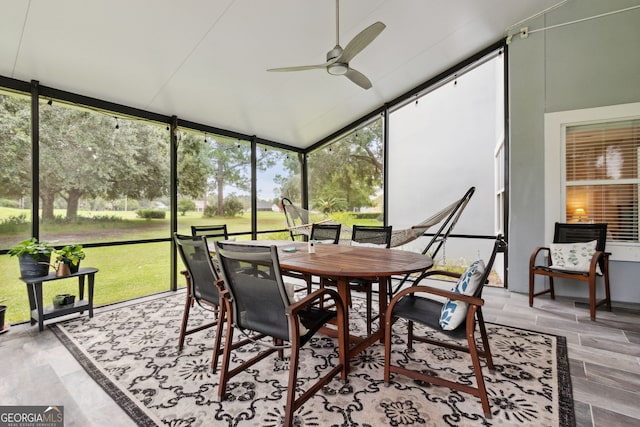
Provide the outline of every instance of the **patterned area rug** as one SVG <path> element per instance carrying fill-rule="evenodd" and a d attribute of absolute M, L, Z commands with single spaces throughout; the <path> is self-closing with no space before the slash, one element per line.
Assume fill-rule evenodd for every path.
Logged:
<path fill-rule="evenodd" d="M 53 331 L 90 374 L 139 425 L 198 426 L 224 425 L 243 426 L 277 426 L 282 424 L 288 371 L 288 359 L 280 360 L 274 355 L 265 359 L 252 369 L 233 378 L 227 388 L 228 396 L 224 402 L 217 401 L 218 375 L 212 375 L 209 368 L 214 334 L 212 329 L 188 336 L 183 351 L 177 351 L 177 339 L 184 301 L 184 292 L 175 295 L 101 312 L 91 319 L 85 316 L 50 326 Z M 294 423 L 299 426 L 379 426 L 383 425 L 470 426 L 514 425 L 523 426 L 574 426 L 575 420 L 565 338 L 487 323 L 496 370 L 493 374 L 484 369 L 493 418 L 485 420 L 479 399 L 447 388 L 418 383 L 396 374 L 388 387 L 383 381 L 383 344 L 375 344 L 352 361 L 348 384 L 344 384 L 337 378 L 297 410 Z M 407 363 L 418 361 L 426 368 L 444 377 L 475 384 L 468 355 L 417 343 L 414 352 L 407 352 L 403 334 L 404 325 L 398 322 L 395 331 L 392 359 Z M 336 364 L 337 353 L 332 339 L 319 335 L 303 348 L 299 378 L 301 384 L 318 376 L 318 367 Z M 196 325 L 212 315 L 195 306 L 190 320 Z M 351 329 L 364 329 L 364 318 L 351 311 Z M 358 311 L 359 300 L 355 297 L 353 311 Z M 236 357 L 250 357 L 236 351 Z"/>

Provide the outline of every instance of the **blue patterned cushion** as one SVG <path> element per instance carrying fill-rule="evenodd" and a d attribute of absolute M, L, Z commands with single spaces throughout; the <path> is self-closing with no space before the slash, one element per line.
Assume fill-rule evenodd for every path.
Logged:
<path fill-rule="evenodd" d="M 481 283 L 480 282 L 485 270 L 485 263 L 481 260 L 477 260 L 470 265 L 460 278 L 452 291 L 456 293 L 470 296 L 474 294 Z M 442 306 L 439 324 L 443 330 L 454 330 L 465 320 L 467 312 L 468 304 L 464 302 L 448 299 Z"/>

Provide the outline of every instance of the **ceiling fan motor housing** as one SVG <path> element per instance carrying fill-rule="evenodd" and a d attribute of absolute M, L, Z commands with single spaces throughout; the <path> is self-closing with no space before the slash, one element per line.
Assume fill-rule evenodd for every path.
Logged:
<path fill-rule="evenodd" d="M 332 75 L 344 75 L 349 70 L 348 63 L 338 62 L 330 62 L 335 61 L 342 55 L 343 51 L 342 47 L 337 44 L 334 48 L 327 53 L 327 63 L 329 63 L 327 66 L 327 72 Z"/>

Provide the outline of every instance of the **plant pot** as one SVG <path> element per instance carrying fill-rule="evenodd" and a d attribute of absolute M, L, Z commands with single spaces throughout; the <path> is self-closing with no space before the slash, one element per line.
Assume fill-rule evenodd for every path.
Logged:
<path fill-rule="evenodd" d="M 74 305 L 75 301 L 75 296 L 70 294 L 58 294 L 60 295 L 56 295 L 53 299 L 53 305 L 56 309 L 69 307 Z"/>
<path fill-rule="evenodd" d="M 76 273 L 78 272 L 80 264 L 80 262 L 79 262 L 75 265 L 72 263 L 68 263 L 69 269 L 71 274 Z"/>
<path fill-rule="evenodd" d="M 30 278 L 46 276 L 49 271 L 50 256 L 42 255 L 37 259 L 35 259 L 30 255 L 19 255 L 18 259 L 19 259 L 20 270 L 22 278 Z"/>
<path fill-rule="evenodd" d="M 56 277 L 62 277 L 67 276 L 71 274 L 70 269 L 70 264 L 64 263 L 62 262 L 57 265 L 56 272 Z"/>
<path fill-rule="evenodd" d="M 4 331 L 5 327 L 5 316 L 7 308 L 7 306 L 5 305 L 0 305 L 0 332 Z"/>

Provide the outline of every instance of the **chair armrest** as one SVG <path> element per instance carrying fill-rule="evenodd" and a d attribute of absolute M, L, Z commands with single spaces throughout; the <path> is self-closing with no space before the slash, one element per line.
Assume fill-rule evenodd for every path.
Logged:
<path fill-rule="evenodd" d="M 547 254 L 549 254 L 548 260 L 548 265 L 551 265 L 550 256 L 550 248 L 548 247 L 538 247 L 536 248 L 535 248 L 531 255 L 529 264 L 529 268 L 532 269 L 536 264 L 536 260 L 538 256 L 541 252 L 547 252 Z"/>
<path fill-rule="evenodd" d="M 465 302 L 472 305 L 479 306 L 484 305 L 484 300 L 481 298 L 460 294 L 450 291 L 423 285 L 413 286 L 401 291 L 394 296 L 389 305 L 389 309 L 392 310 L 392 308 L 397 302 L 401 298 L 409 294 L 424 293 L 436 295 L 454 300 Z M 391 314 L 391 311 L 387 312 Z"/>
<path fill-rule="evenodd" d="M 338 311 L 344 312 L 344 305 L 339 295 L 335 290 L 326 288 L 320 288 L 307 295 L 303 298 L 291 304 L 287 308 L 287 312 L 296 315 L 300 311 L 314 304 L 318 301 L 322 299 L 327 295 L 334 300 Z"/>
<path fill-rule="evenodd" d="M 590 264 L 589 273 L 590 275 L 596 273 L 596 269 L 601 259 L 603 262 L 603 266 L 606 271 L 608 268 L 609 257 L 612 253 L 601 251 L 596 251 L 593 255 Z M 601 271 L 604 275 L 605 271 Z"/>
<path fill-rule="evenodd" d="M 224 285 L 224 281 L 221 279 L 219 279 L 215 281 L 215 285 L 218 289 L 219 297 L 222 301 L 222 299 L 227 297 L 230 295 L 228 291 L 225 287 Z"/>
<path fill-rule="evenodd" d="M 423 279 L 424 278 L 435 275 L 447 276 L 448 277 L 459 279 L 462 275 L 461 273 L 454 272 L 442 270 L 429 270 L 422 274 L 419 279 L 416 283 Z M 489 284 L 489 278 L 487 278 L 485 282 L 485 284 Z"/>
<path fill-rule="evenodd" d="M 428 270 L 421 275 L 420 279 L 425 278 L 431 276 L 438 275 L 450 277 L 459 279 L 462 275 L 459 273 L 449 271 L 441 270 Z"/>

